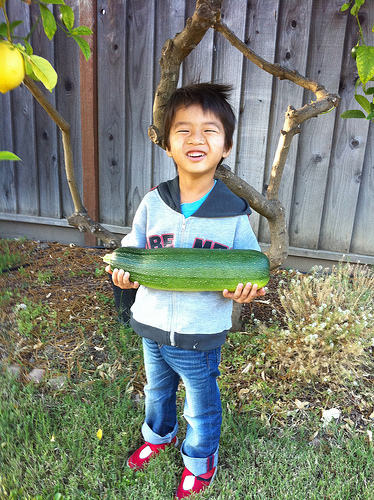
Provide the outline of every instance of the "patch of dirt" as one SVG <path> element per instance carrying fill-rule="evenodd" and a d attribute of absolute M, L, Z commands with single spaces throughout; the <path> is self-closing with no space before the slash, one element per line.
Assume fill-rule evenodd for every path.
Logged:
<path fill-rule="evenodd" d="M 106 361 L 100 349 L 104 338 L 92 329 L 84 331 L 80 325 L 92 324 L 92 319 L 105 308 L 105 300 L 110 304 L 113 297 L 112 286 L 104 269 L 102 258 L 108 250 L 99 248 L 83 248 L 72 245 L 64 245 L 57 243 L 40 243 L 27 240 L 20 246 L 19 242 L 9 242 L 10 251 L 21 253 L 22 264 L 4 270 L 0 276 L 0 290 L 7 290 L 0 303 L 0 359 L 20 363 L 25 367 L 31 368 L 38 362 L 44 369 L 49 367 L 48 359 L 54 358 L 61 370 L 69 370 L 69 359 L 85 344 L 86 356 L 97 363 Z M 40 331 L 32 330 L 29 335 L 23 335 L 17 329 L 16 310 L 26 310 L 28 300 L 34 305 L 39 304 L 40 309 L 47 307 L 53 314 L 55 334 L 44 341 L 43 321 L 39 323 Z M 78 328 L 70 328 L 76 318 Z M 113 317 L 116 312 L 113 306 Z"/>
<path fill-rule="evenodd" d="M 264 298 L 260 298 L 255 300 L 249 304 L 243 306 L 241 317 L 243 324 L 252 324 L 254 318 L 268 326 L 276 319 L 280 325 L 285 326 L 285 312 L 280 300 L 278 290 L 280 281 L 285 279 L 285 271 L 279 270 L 271 271 L 271 278 L 267 286 L 267 292 Z"/>

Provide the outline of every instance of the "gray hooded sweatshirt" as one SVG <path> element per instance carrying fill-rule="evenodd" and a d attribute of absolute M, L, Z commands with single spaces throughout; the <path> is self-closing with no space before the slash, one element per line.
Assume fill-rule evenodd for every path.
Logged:
<path fill-rule="evenodd" d="M 167 246 L 189 248 L 224 249 L 251 249 L 261 251 L 250 224 L 249 217 L 251 211 L 247 202 L 230 191 L 222 181 L 218 180 L 208 197 L 200 207 L 192 216 L 185 218 L 181 211 L 180 201 L 179 178 L 162 183 L 145 195 L 135 215 L 131 232 L 122 239 L 122 246 L 128 246 L 153 249 Z M 221 346 L 225 341 L 227 333 L 231 326 L 232 301 L 222 296 L 222 292 L 184 292 L 157 290 L 140 285 L 137 291 L 135 301 L 131 309 L 131 325 L 135 332 L 141 336 L 160 343 L 186 349 L 209 350 Z"/>

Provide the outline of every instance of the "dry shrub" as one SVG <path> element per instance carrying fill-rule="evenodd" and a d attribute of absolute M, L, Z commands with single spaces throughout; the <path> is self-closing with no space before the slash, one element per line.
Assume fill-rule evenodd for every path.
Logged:
<path fill-rule="evenodd" d="M 330 271 L 319 267 L 313 268 L 308 276 L 297 273 L 288 283 L 280 282 L 278 290 L 281 302 L 285 310 L 288 323 L 288 329 L 270 329 L 264 325 L 260 326 L 260 333 L 267 338 L 267 347 L 256 362 L 268 373 L 279 374 L 290 379 L 301 379 L 326 381 L 350 379 L 367 374 L 369 366 L 373 367 L 374 332 L 374 275 L 371 269 L 363 265 L 340 264 Z"/>

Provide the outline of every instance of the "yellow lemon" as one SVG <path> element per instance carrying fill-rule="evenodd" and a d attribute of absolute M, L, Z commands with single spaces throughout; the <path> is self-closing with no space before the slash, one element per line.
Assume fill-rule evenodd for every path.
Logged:
<path fill-rule="evenodd" d="M 19 86 L 25 77 L 25 68 L 23 56 L 21 54 L 12 44 L 6 41 L 0 41 L 0 92 L 5 93 Z"/>

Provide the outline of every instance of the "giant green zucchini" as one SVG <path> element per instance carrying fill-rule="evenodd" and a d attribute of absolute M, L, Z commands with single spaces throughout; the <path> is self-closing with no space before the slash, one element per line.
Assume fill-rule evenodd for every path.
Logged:
<path fill-rule="evenodd" d="M 185 291 L 222 291 L 226 289 L 233 292 L 239 283 L 248 283 L 257 284 L 259 289 L 263 287 L 269 282 L 269 260 L 263 253 L 254 250 L 226 249 L 179 248 L 143 249 L 131 247 L 120 247 L 110 254 L 106 254 L 103 258 L 104 262 L 108 263 L 112 269 L 122 269 L 129 272 L 131 281 L 137 281 L 141 284 L 151 288 L 166 290 Z"/>

